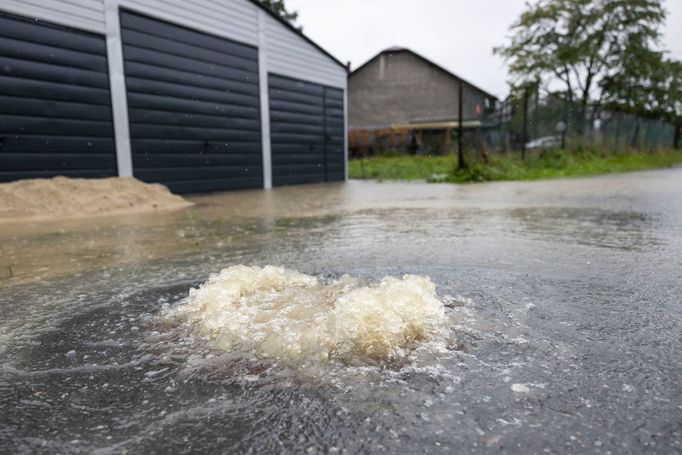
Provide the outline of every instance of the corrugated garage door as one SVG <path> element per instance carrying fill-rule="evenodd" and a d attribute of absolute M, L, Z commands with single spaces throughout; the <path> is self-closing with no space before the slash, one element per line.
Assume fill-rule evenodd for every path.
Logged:
<path fill-rule="evenodd" d="M 260 187 L 263 183 L 261 126 L 260 121 L 258 71 L 258 52 L 256 48 L 122 10 L 121 19 L 134 175 L 144 181 L 164 183 L 176 192 L 196 192 L 254 187 Z"/>
<path fill-rule="evenodd" d="M 103 177 L 116 175 L 116 160 L 105 39 L 101 36 L 46 23 L 0 13 L 0 181 L 60 175 L 75 177 Z"/>
<path fill-rule="evenodd" d="M 340 89 L 325 87 L 325 125 L 327 169 L 327 181 L 340 181 L 345 179 L 345 155 L 344 151 L 345 137 L 345 133 L 344 126 L 345 122 L 344 107 L 344 92 Z"/>
<path fill-rule="evenodd" d="M 343 90 L 270 74 L 269 81 L 273 177 L 273 185 L 299 184 L 343 180 L 345 176 Z"/>

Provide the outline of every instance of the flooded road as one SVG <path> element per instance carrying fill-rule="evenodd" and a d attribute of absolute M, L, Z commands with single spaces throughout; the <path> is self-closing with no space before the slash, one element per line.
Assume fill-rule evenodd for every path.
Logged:
<path fill-rule="evenodd" d="M 560 181 L 501 183 L 462 186 L 364 182 L 194 196 L 194 208 L 159 215 L 0 226 L 0 453 L 244 452 L 339 453 L 376 452 L 401 453 L 680 453 L 682 441 L 682 168 L 659 171 Z M 330 361 L 308 358 L 293 363 L 261 355 L 260 346 L 235 356 L 229 344 L 209 342 L 186 321 L 167 316 L 188 303 L 188 292 L 225 267 L 280 265 L 334 287 L 347 273 L 362 286 L 375 286 L 386 276 L 416 275 L 430 278 L 445 314 L 435 335 L 400 345 L 406 351 L 400 359 L 371 356 Z"/>

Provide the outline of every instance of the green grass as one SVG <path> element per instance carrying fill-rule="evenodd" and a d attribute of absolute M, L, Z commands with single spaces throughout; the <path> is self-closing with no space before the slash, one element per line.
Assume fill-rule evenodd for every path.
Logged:
<path fill-rule="evenodd" d="M 452 172 L 454 159 L 452 156 L 426 156 L 420 155 L 416 156 L 404 155 L 397 156 L 378 156 L 362 159 L 349 160 L 349 177 L 357 179 L 402 180 L 411 180 L 428 179 L 435 174 L 444 174 L 448 175 Z"/>
<path fill-rule="evenodd" d="M 558 150 L 546 152 L 540 157 L 528 158 L 524 163 L 518 155 L 493 155 L 487 163 L 468 157 L 468 168 L 462 171 L 456 170 L 456 157 L 452 155 L 446 156 L 406 156 L 374 157 L 349 161 L 349 178 L 388 180 L 409 180 L 422 179 L 434 182 L 452 182 L 461 183 L 483 181 L 547 179 L 633 171 L 669 167 L 682 164 L 682 151 L 667 150 L 652 152 L 642 152 L 612 153 L 595 150 L 585 150 L 563 151 Z"/>

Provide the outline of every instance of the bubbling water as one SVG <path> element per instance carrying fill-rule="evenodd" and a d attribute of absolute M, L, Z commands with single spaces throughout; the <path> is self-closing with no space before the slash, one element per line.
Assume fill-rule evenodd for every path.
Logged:
<path fill-rule="evenodd" d="M 390 361 L 405 357 L 411 350 L 432 339 L 442 327 L 445 320 L 445 306 L 437 296 L 435 286 L 429 278 L 408 274 L 401 278 L 387 277 L 373 285 L 363 286 L 360 280 L 346 275 L 337 280 L 326 282 L 313 276 L 275 266 L 251 267 L 241 265 L 227 268 L 211 276 L 208 281 L 196 289 L 191 289 L 185 303 L 174 310 L 177 315 L 186 317 L 196 332 L 216 348 L 250 357 L 289 364 L 335 360 L 346 362 Z"/>

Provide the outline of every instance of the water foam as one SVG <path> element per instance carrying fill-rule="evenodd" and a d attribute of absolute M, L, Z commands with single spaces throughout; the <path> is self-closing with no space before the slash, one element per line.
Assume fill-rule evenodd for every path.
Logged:
<path fill-rule="evenodd" d="M 261 359 L 289 363 L 336 360 L 347 362 L 393 360 L 404 357 L 412 349 L 433 338 L 443 325 L 445 318 L 445 307 L 436 294 L 435 286 L 429 278 L 408 274 L 401 278 L 387 277 L 373 285 L 363 286 L 359 280 L 346 275 L 335 281 L 326 282 L 315 277 L 275 266 L 251 267 L 239 265 L 227 268 L 211 276 L 207 282 L 191 291 L 185 303 L 174 311 L 186 317 L 200 336 L 208 340 L 217 348 Z"/>

